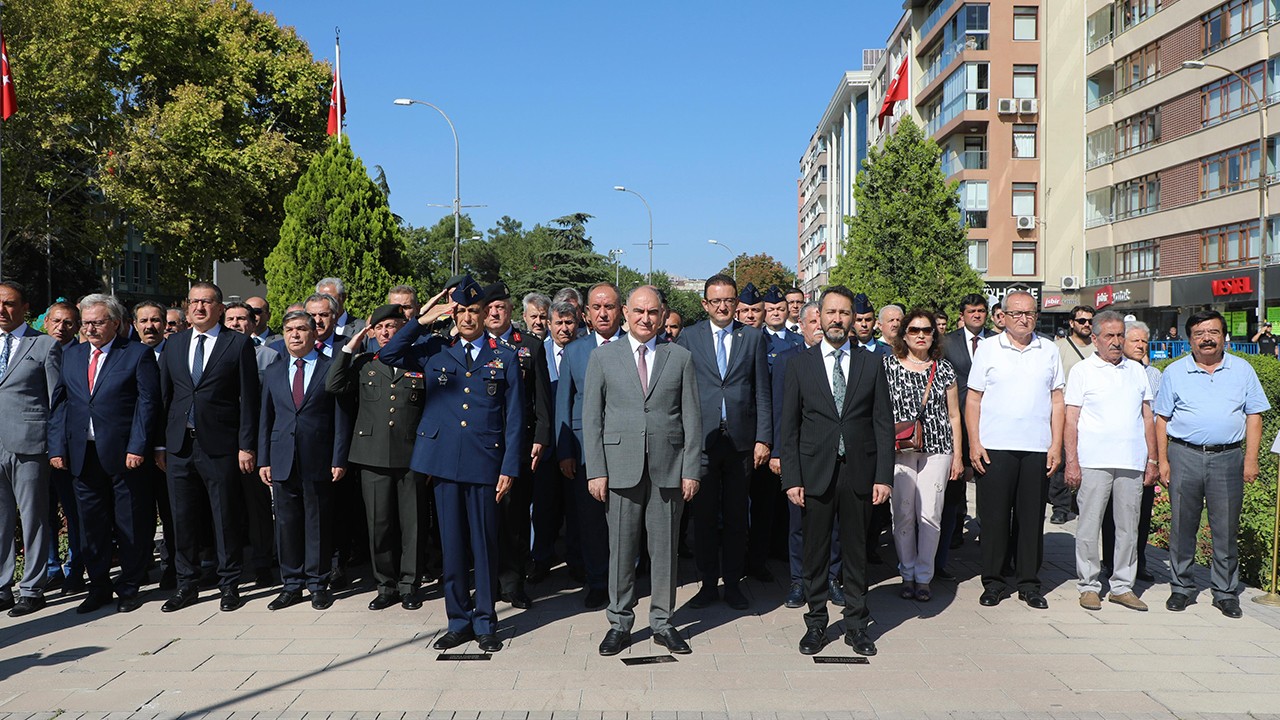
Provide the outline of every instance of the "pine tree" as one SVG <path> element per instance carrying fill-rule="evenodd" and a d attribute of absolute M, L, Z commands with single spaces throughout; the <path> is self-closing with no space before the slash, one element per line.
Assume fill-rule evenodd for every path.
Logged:
<path fill-rule="evenodd" d="M 324 153 L 315 158 L 284 202 L 285 214 L 278 242 L 265 261 L 269 303 L 275 308 L 282 309 L 292 303 L 300 302 L 313 292 L 317 280 L 331 276 L 343 278 L 348 294 L 346 309 L 354 317 L 363 317 L 384 302 L 387 291 L 394 285 L 401 263 L 397 225 L 388 206 L 386 197 L 370 178 L 362 162 L 355 157 L 345 136 L 339 141 L 331 139 Z M 277 322 L 284 312 L 276 312 L 272 316 Z"/>
<path fill-rule="evenodd" d="M 981 291 L 981 277 L 968 265 L 968 239 L 959 204 L 958 183 L 947 183 L 939 164 L 940 151 L 935 142 L 922 136 L 920 128 L 907 118 L 887 140 L 883 149 L 872 148 L 854 185 L 856 215 L 848 218 L 848 245 L 831 274 L 831 284 L 845 284 L 855 292 L 865 292 L 877 307 L 896 302 L 907 307 L 953 309 L 964 294 Z"/>

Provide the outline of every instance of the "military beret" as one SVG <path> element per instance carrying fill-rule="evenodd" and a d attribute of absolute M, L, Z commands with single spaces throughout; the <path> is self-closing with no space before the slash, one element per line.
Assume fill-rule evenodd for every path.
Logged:
<path fill-rule="evenodd" d="M 511 297 L 509 290 L 505 283 L 501 282 L 498 282 L 485 286 L 482 291 L 483 301 L 486 304 L 497 300 L 508 299 Z"/>
<path fill-rule="evenodd" d="M 370 318 L 370 327 L 374 327 L 386 320 L 391 319 L 405 319 L 403 311 L 400 306 L 392 304 L 387 304 L 377 308 L 372 314 Z"/>
<path fill-rule="evenodd" d="M 462 273 L 450 277 L 446 282 L 444 286 L 446 289 L 456 287 L 469 278 L 469 274 Z"/>
<path fill-rule="evenodd" d="M 780 288 L 776 285 L 772 285 L 764 295 L 763 302 L 772 304 L 785 302 L 785 297 Z"/>
<path fill-rule="evenodd" d="M 870 300 L 866 294 L 862 293 L 858 293 L 854 298 L 853 307 L 855 314 L 866 314 L 874 311 L 874 308 Z"/>
<path fill-rule="evenodd" d="M 470 275 L 466 275 L 451 295 L 451 300 L 462 306 L 469 306 L 483 302 L 483 292 L 481 288 Z"/>
<path fill-rule="evenodd" d="M 754 305 L 761 302 L 761 296 L 753 283 L 748 283 L 742 290 L 738 298 L 739 302 L 746 305 Z"/>

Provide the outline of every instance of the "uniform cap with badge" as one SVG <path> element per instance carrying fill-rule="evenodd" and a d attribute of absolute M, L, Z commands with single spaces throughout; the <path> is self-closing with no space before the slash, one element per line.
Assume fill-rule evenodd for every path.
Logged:
<path fill-rule="evenodd" d="M 755 305 L 761 302 L 762 298 L 754 284 L 749 282 L 741 291 L 738 299 L 741 304 L 748 305 Z"/>
<path fill-rule="evenodd" d="M 763 302 L 770 304 L 782 303 L 785 302 L 785 297 L 780 288 L 776 285 L 772 285 L 763 296 Z"/>
<path fill-rule="evenodd" d="M 379 307 L 374 311 L 370 317 L 369 326 L 372 328 L 389 319 L 394 319 L 405 320 L 404 313 L 400 306 L 392 304 L 387 304 Z"/>
<path fill-rule="evenodd" d="M 868 296 L 864 293 L 859 293 L 854 296 L 853 309 L 855 314 L 865 314 L 874 312 L 874 308 Z"/>
<path fill-rule="evenodd" d="M 469 275 L 465 275 L 450 297 L 452 301 L 457 303 L 461 306 L 466 307 L 477 304 L 481 304 L 483 300 L 483 291 L 480 285 Z"/>
<path fill-rule="evenodd" d="M 506 284 L 500 281 L 486 286 L 482 289 L 483 303 L 488 304 L 498 300 L 510 299 L 511 295 Z"/>

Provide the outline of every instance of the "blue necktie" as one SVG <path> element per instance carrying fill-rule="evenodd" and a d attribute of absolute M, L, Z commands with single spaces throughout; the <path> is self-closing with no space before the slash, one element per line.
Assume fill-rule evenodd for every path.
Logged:
<path fill-rule="evenodd" d="M 11 345 L 10 341 L 13 336 L 6 332 L 0 339 L 0 368 L 0 381 L 3 380 L 7 371 L 7 367 L 10 359 Z"/>
<path fill-rule="evenodd" d="M 730 329 L 727 328 L 717 331 L 717 340 L 716 357 L 718 369 L 721 379 L 724 380 L 727 370 L 727 353 L 725 341 Z M 727 419 L 727 408 L 724 400 L 722 398 L 721 411 L 721 421 Z"/>

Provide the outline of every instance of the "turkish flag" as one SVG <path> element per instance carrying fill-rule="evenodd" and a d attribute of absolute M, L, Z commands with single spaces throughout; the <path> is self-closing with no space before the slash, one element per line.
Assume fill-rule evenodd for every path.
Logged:
<path fill-rule="evenodd" d="M 15 90 L 11 75 L 6 45 L 2 33 L 0 33 L 0 77 L 2 77 L 3 87 L 0 97 L 0 120 L 6 120 L 16 112 L 17 107 Z"/>
<path fill-rule="evenodd" d="M 904 57 L 892 81 L 889 86 L 878 114 L 878 126 L 882 130 L 886 118 L 892 115 L 896 102 L 908 99 L 908 81 L 906 77 L 908 58 Z"/>
<path fill-rule="evenodd" d="M 342 118 L 345 116 L 345 96 L 343 92 L 339 72 L 335 69 L 334 78 L 328 114 L 327 134 L 333 136 L 340 132 Z M 7 63 L 6 65 L 6 85 L 7 83 Z"/>

